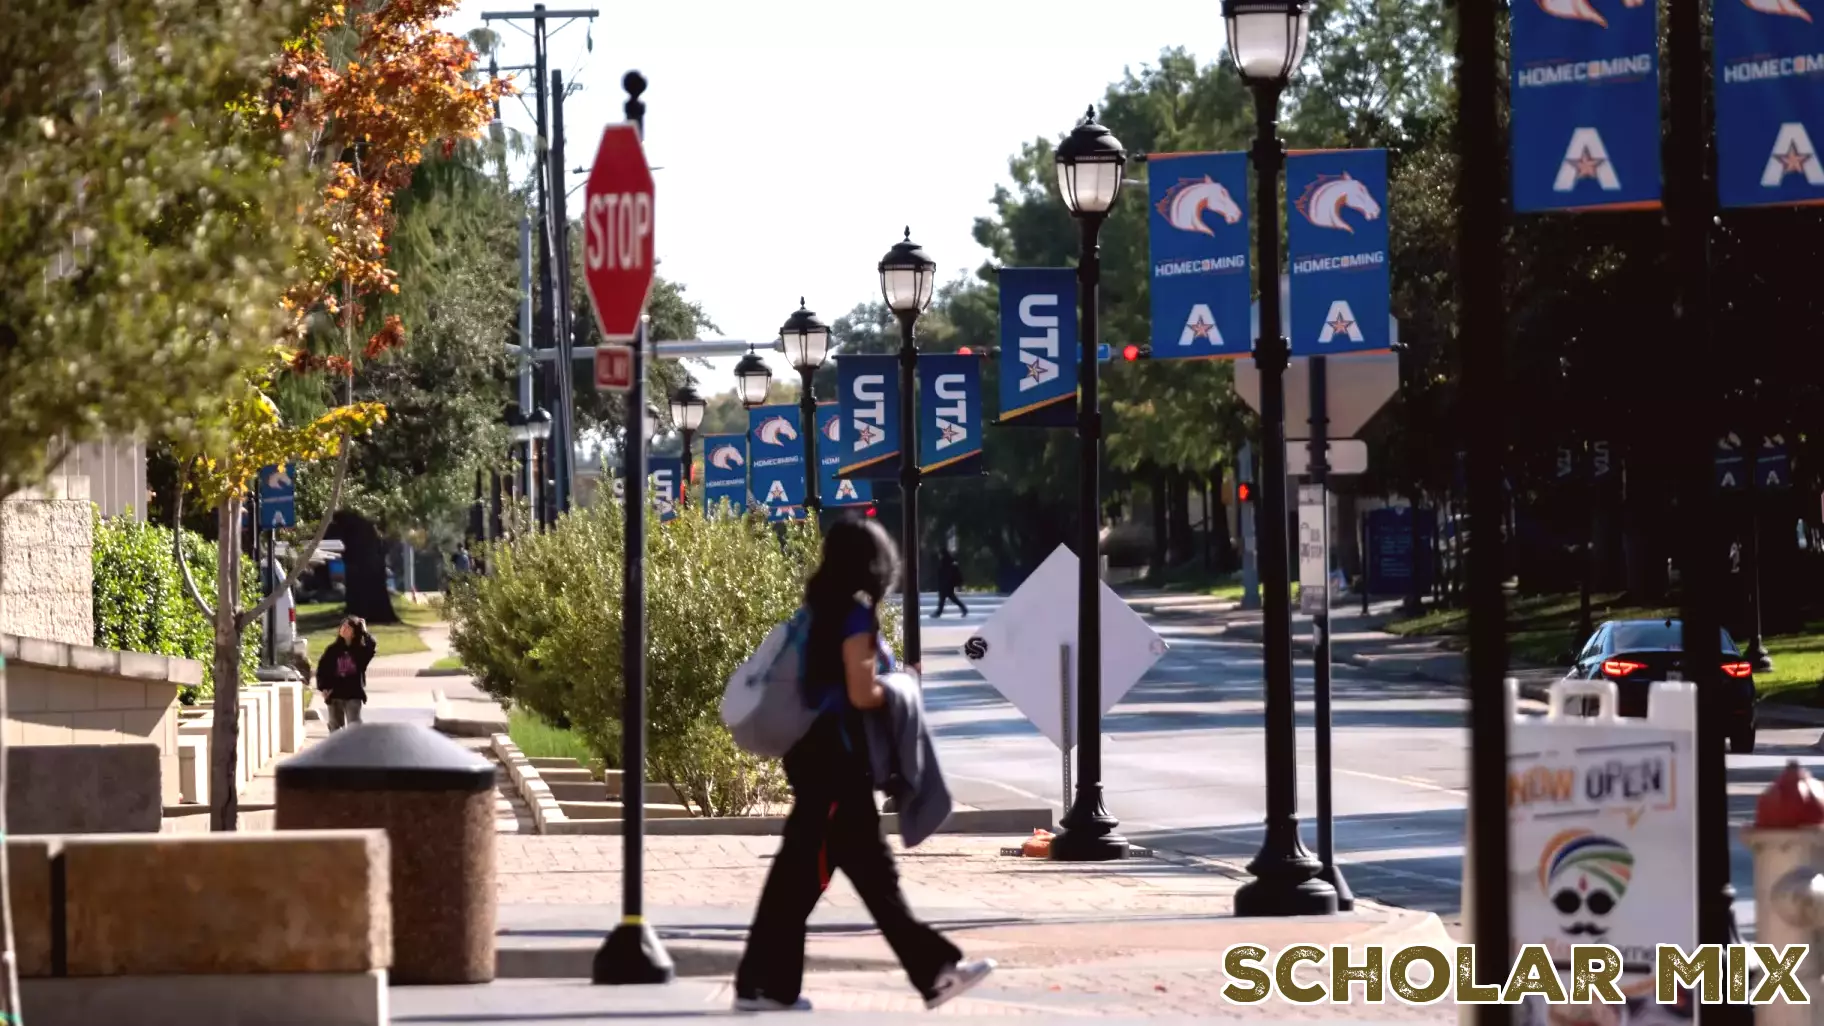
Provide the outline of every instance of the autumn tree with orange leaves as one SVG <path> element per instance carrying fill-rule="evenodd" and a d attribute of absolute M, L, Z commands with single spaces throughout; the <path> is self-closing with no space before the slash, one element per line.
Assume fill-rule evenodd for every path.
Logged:
<path fill-rule="evenodd" d="M 352 442 L 387 417 L 383 405 L 353 401 L 353 377 L 356 366 L 406 342 L 406 325 L 395 315 L 368 326 L 363 303 L 399 290 L 388 262 L 393 196 L 408 185 L 427 147 L 451 148 L 486 125 L 503 85 L 471 74 L 476 55 L 467 42 L 434 25 L 458 6 L 450 0 L 373 0 L 365 3 L 323 5 L 306 33 L 286 45 L 260 115 L 277 120 L 322 177 L 321 194 L 307 215 L 322 246 L 298 265 L 296 278 L 281 301 L 290 329 L 265 366 L 235 383 L 225 431 L 206 432 L 181 452 L 188 489 L 216 510 L 220 567 L 212 605 L 188 579 L 190 597 L 214 620 L 215 711 L 211 751 L 211 829 L 234 830 L 238 819 L 235 782 L 238 735 L 238 656 L 242 636 L 306 568 L 339 505 Z M 261 467 L 335 461 L 334 479 L 321 525 L 296 557 L 288 578 L 265 599 L 243 610 L 237 573 L 242 510 Z M 303 424 L 284 424 L 271 395 L 287 376 L 320 379 L 341 403 Z M 175 513 L 181 522 L 183 486 Z"/>

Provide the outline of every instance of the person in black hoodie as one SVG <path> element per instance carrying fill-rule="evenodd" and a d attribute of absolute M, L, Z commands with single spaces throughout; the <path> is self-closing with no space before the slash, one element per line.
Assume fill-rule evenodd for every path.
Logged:
<path fill-rule="evenodd" d="M 376 652 L 376 641 L 368 631 L 362 617 L 346 617 L 338 631 L 337 639 L 326 648 L 317 665 L 317 689 L 324 695 L 327 712 L 328 729 L 333 732 L 348 725 L 361 723 L 362 708 L 367 699 L 365 688 L 365 672 Z"/>

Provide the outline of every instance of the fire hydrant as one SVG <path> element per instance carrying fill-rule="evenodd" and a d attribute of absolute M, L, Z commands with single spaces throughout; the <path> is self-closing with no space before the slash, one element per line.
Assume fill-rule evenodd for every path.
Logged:
<path fill-rule="evenodd" d="M 1779 948 L 1793 944 L 1809 944 L 1812 950 L 1800 967 L 1801 981 L 1814 1000 L 1809 1006 L 1779 1002 L 1755 1007 L 1756 1026 L 1824 1026 L 1824 977 L 1818 960 L 1824 946 L 1824 848 L 1824 786 L 1794 760 L 1769 786 L 1757 800 L 1754 826 L 1744 831 L 1743 838 L 1753 855 L 1758 942 Z"/>

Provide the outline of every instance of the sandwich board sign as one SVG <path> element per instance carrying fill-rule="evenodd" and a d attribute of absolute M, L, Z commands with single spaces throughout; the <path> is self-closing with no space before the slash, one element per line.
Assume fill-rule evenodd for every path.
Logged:
<path fill-rule="evenodd" d="M 1696 946 L 1695 687 L 1690 681 L 1652 684 L 1646 719 L 1618 717 L 1615 685 L 1608 681 L 1565 681 L 1553 686 L 1547 715 L 1515 717 L 1510 726 L 1509 787 L 1511 898 L 1514 945 L 1541 944 L 1550 952 L 1568 992 L 1573 944 L 1609 944 L 1624 960 L 1620 986 L 1631 1014 L 1619 1021 L 1640 1021 L 1672 1010 L 1655 1004 L 1654 975 L 1656 945 L 1675 942 L 1688 951 Z M 1542 1024 L 1581 1022 L 1592 1009 L 1569 1005 L 1550 1007 L 1530 996 L 1515 1021 Z M 1595 699 L 1596 714 L 1586 717 L 1568 708 L 1574 700 Z"/>
<path fill-rule="evenodd" d="M 1067 754 L 1078 734 L 1075 674 L 1078 608 L 1077 556 L 1061 544 L 973 636 L 964 643 L 964 652 L 975 669 L 1051 741 Z M 1165 641 L 1104 582 L 1100 583 L 1102 655 L 1101 711 L 1104 715 L 1123 698 L 1168 649 Z M 1068 668 L 1068 683 L 1063 679 L 1062 668 Z M 1065 716 L 1066 700 L 1069 705 L 1069 720 Z"/>

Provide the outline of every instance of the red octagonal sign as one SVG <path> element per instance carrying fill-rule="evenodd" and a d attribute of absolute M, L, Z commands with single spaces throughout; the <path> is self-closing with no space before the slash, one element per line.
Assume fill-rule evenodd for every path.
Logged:
<path fill-rule="evenodd" d="M 586 186 L 584 229 L 584 277 L 603 336 L 610 341 L 634 339 L 654 276 L 653 196 L 654 184 L 636 127 L 623 122 L 606 126 Z"/>

